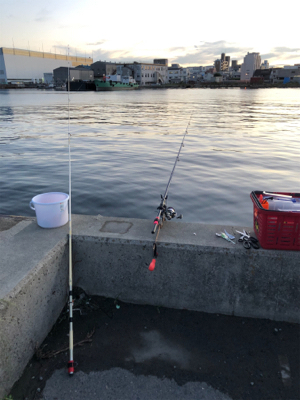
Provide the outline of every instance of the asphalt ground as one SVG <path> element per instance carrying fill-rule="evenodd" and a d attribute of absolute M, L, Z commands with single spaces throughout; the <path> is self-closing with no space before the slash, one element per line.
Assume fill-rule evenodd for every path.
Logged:
<path fill-rule="evenodd" d="M 11 392 L 12 400 L 72 400 L 103 400 L 150 400 L 154 399 L 239 400 L 255 399 L 264 400 L 300 400 L 300 332 L 299 325 L 262 319 L 245 318 L 143 305 L 128 304 L 112 299 L 95 296 L 89 297 L 81 289 L 76 289 L 74 307 L 74 350 L 75 372 L 74 377 L 69 377 L 67 370 L 68 354 L 68 337 L 69 329 L 67 308 L 64 309 L 56 324 L 25 369 L 21 378 L 14 386 Z"/>

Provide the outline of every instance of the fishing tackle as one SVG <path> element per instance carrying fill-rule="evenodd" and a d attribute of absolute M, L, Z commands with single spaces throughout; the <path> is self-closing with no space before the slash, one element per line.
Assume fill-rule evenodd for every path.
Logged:
<path fill-rule="evenodd" d="M 188 123 L 176 158 L 164 195 L 161 195 L 161 200 L 160 204 L 157 209 L 159 210 L 157 216 L 154 220 L 152 234 L 156 233 L 156 237 L 153 246 L 153 258 L 149 266 L 149 270 L 152 271 L 155 269 L 156 260 L 158 255 L 157 250 L 157 241 L 160 230 L 162 227 L 165 220 L 170 220 L 176 217 L 177 213 L 173 207 L 167 207 L 168 192 L 177 162 L 179 161 L 179 157 L 182 147 L 184 147 L 184 141 L 185 137 L 188 132 L 188 128 L 190 124 L 191 116 Z M 180 215 L 176 218 L 182 219 L 183 215 Z"/>

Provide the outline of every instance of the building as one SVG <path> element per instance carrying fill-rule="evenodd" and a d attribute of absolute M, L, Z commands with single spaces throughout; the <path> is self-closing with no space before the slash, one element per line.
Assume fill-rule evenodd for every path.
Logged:
<path fill-rule="evenodd" d="M 283 68 L 272 68 L 272 70 L 270 76 L 270 82 L 273 83 L 282 83 L 293 82 L 293 81 L 297 82 L 299 78 L 295 79 L 294 78 L 300 75 L 300 66 L 294 65 L 296 66 L 286 66 Z"/>
<path fill-rule="evenodd" d="M 269 83 L 270 82 L 270 78 L 272 70 L 273 69 L 269 69 L 261 68 L 254 71 L 253 77 L 256 78 L 261 77 L 265 83 Z"/>
<path fill-rule="evenodd" d="M 154 64 L 159 64 L 163 65 L 168 66 L 168 59 L 154 59 Z"/>
<path fill-rule="evenodd" d="M 269 64 L 268 60 L 264 60 L 264 61 L 261 65 L 261 69 L 269 69 Z"/>
<path fill-rule="evenodd" d="M 225 53 L 222 53 L 221 55 L 221 59 L 215 61 L 215 67 L 217 72 L 227 72 L 229 71 L 230 61 L 230 56 L 226 56 Z"/>
<path fill-rule="evenodd" d="M 53 73 L 44 73 L 44 78 L 43 80 L 45 84 L 50 85 L 48 84 L 53 84 Z"/>
<path fill-rule="evenodd" d="M 205 73 L 205 67 L 201 66 L 195 66 L 193 67 L 188 67 L 189 73 L 189 82 L 195 82 L 202 81 Z"/>
<path fill-rule="evenodd" d="M 225 56 L 225 59 L 222 66 L 223 68 L 222 70 L 226 72 L 230 71 L 229 70 L 230 64 L 230 56 Z"/>
<path fill-rule="evenodd" d="M 250 81 L 250 80 L 254 73 L 256 69 L 260 69 L 261 62 L 261 58 L 259 53 L 251 53 L 247 52 L 249 53 L 244 57 L 244 61 L 241 68 L 241 80 L 243 80 Z"/>
<path fill-rule="evenodd" d="M 91 64 L 91 68 L 94 72 L 94 77 L 97 78 L 102 78 L 104 74 L 105 75 L 113 75 L 117 73 L 117 69 L 118 65 L 122 65 L 122 64 L 114 62 L 98 61 L 96 62 Z"/>
<path fill-rule="evenodd" d="M 222 60 L 219 59 L 215 60 L 214 65 L 215 68 L 218 73 L 221 71 L 221 61 Z"/>
<path fill-rule="evenodd" d="M 185 82 L 185 83 L 189 82 L 190 74 L 189 68 L 184 68 L 182 67 L 178 64 L 172 64 L 171 67 L 168 68 L 168 79 L 169 83 L 178 83 Z"/>
<path fill-rule="evenodd" d="M 213 82 L 214 80 L 214 73 L 210 71 L 212 70 L 207 70 L 209 71 L 206 71 L 203 77 L 203 81 L 208 82 Z"/>
<path fill-rule="evenodd" d="M 94 61 L 90 58 L 64 55 L 59 54 L 9 48 L 2 47 L 0 50 L 0 83 L 22 83 L 31 82 L 42 83 L 44 78 L 44 74 L 50 74 L 55 69 L 59 67 L 75 67 L 79 65 L 89 65 Z"/>
<path fill-rule="evenodd" d="M 300 73 L 299 75 L 295 75 L 293 79 L 293 82 L 298 83 L 300 86 Z"/>
<path fill-rule="evenodd" d="M 89 69 L 81 67 L 72 68 L 64 67 L 60 67 L 53 70 L 53 76 L 54 84 L 57 85 L 61 85 L 67 83 L 68 79 L 68 70 L 69 72 L 69 80 L 72 81 L 93 81 L 94 79 L 94 71 L 89 68 Z"/>
<path fill-rule="evenodd" d="M 164 84 L 168 82 L 168 62 L 167 58 L 162 60 L 153 60 L 157 62 L 152 64 L 150 63 L 142 63 L 136 62 L 123 64 L 118 67 L 118 73 L 125 75 L 122 71 L 124 67 L 132 71 L 132 76 L 135 80 L 140 86 L 144 86 L 160 84 Z"/>

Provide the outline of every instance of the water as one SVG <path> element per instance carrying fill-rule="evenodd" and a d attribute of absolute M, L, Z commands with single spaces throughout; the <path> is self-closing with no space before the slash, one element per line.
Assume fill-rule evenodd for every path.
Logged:
<path fill-rule="evenodd" d="M 252 226 L 253 207 L 249 195 L 252 190 L 299 192 L 300 121 L 299 117 L 300 89 L 221 90 L 201 89 L 164 89 L 118 92 L 70 92 L 70 126 L 72 149 L 72 213 L 152 219 L 156 216 L 156 209 L 160 202 L 160 195 L 164 193 L 182 138 L 190 118 L 191 122 L 169 191 L 168 204 L 184 215 L 183 221 L 215 224 Z M 34 195 L 51 191 L 68 192 L 68 94 L 64 92 L 29 90 L 0 90 L 0 179 L 1 191 L 0 214 L 35 216 L 28 203 Z"/>

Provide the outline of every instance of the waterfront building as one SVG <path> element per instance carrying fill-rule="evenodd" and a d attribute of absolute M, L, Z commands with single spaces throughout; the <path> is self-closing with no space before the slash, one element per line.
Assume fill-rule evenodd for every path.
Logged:
<path fill-rule="evenodd" d="M 300 73 L 299 75 L 295 75 L 293 79 L 294 82 L 299 84 L 300 86 Z"/>
<path fill-rule="evenodd" d="M 169 83 L 179 83 L 183 82 L 187 83 L 189 81 L 190 73 L 189 68 L 184 68 L 182 67 L 178 64 L 172 64 L 171 67 L 168 68 L 168 79 Z"/>
<path fill-rule="evenodd" d="M 53 81 L 53 73 L 44 73 L 44 77 L 43 82 L 48 85 L 51 84 L 55 83 Z"/>
<path fill-rule="evenodd" d="M 286 66 L 283 68 L 272 68 L 272 70 L 270 76 L 270 82 L 275 83 L 282 83 L 293 82 L 293 81 L 297 82 L 299 78 L 295 79 L 294 78 L 300 75 L 300 66 L 294 65 L 296 66 Z"/>
<path fill-rule="evenodd" d="M 44 79 L 44 74 L 50 74 L 56 68 L 64 66 L 65 67 L 75 67 L 79 65 L 89 65 L 94 61 L 90 58 L 64 55 L 53 53 L 42 52 L 2 47 L 0 50 L 0 83 L 30 83 L 28 82 L 42 83 Z"/>
<path fill-rule="evenodd" d="M 211 82 L 214 81 L 214 73 L 210 71 L 212 70 L 207 70 L 209 71 L 206 71 L 203 77 L 203 81 L 207 82 Z"/>
<path fill-rule="evenodd" d="M 249 53 L 244 57 L 244 61 L 241 68 L 241 80 L 243 80 L 250 81 L 250 80 L 254 73 L 256 69 L 259 69 L 261 64 L 261 58 L 259 53 L 254 53 L 256 52 L 251 53 L 247 52 Z"/>
<path fill-rule="evenodd" d="M 205 67 L 201 66 L 196 66 L 198 67 L 193 66 L 195 67 L 187 67 L 187 68 L 189 72 L 189 76 L 188 78 L 190 82 L 195 82 L 203 80 L 203 77 L 205 73 Z"/>
<path fill-rule="evenodd" d="M 74 68 L 64 67 L 60 67 L 53 70 L 53 76 L 54 84 L 57 85 L 61 85 L 67 83 L 68 79 L 68 70 L 69 72 L 69 80 L 72 81 L 93 81 L 94 79 L 94 71 L 89 68 L 79 67 Z"/>
<path fill-rule="evenodd" d="M 98 61 L 91 64 L 91 68 L 94 72 L 94 77 L 97 78 L 102 78 L 104 74 L 105 75 L 113 75 L 117 73 L 117 69 L 118 65 L 122 65 L 121 63 L 111 62 L 102 61 Z"/>
<path fill-rule="evenodd" d="M 267 83 L 271 82 L 270 78 L 272 71 L 272 69 L 268 68 L 269 69 L 263 68 L 262 68 L 255 70 L 255 71 L 253 75 L 254 78 L 263 78 L 263 80 L 266 84 Z"/>
<path fill-rule="evenodd" d="M 123 68 L 127 68 L 131 71 L 131 75 L 140 86 L 146 86 L 158 84 L 164 84 L 168 82 L 168 62 L 167 58 L 162 60 L 153 60 L 156 62 L 152 63 L 141 63 L 137 62 L 122 64 L 119 65 L 117 70 L 119 74 L 124 75 Z M 127 70 L 125 74 L 127 74 Z"/>

